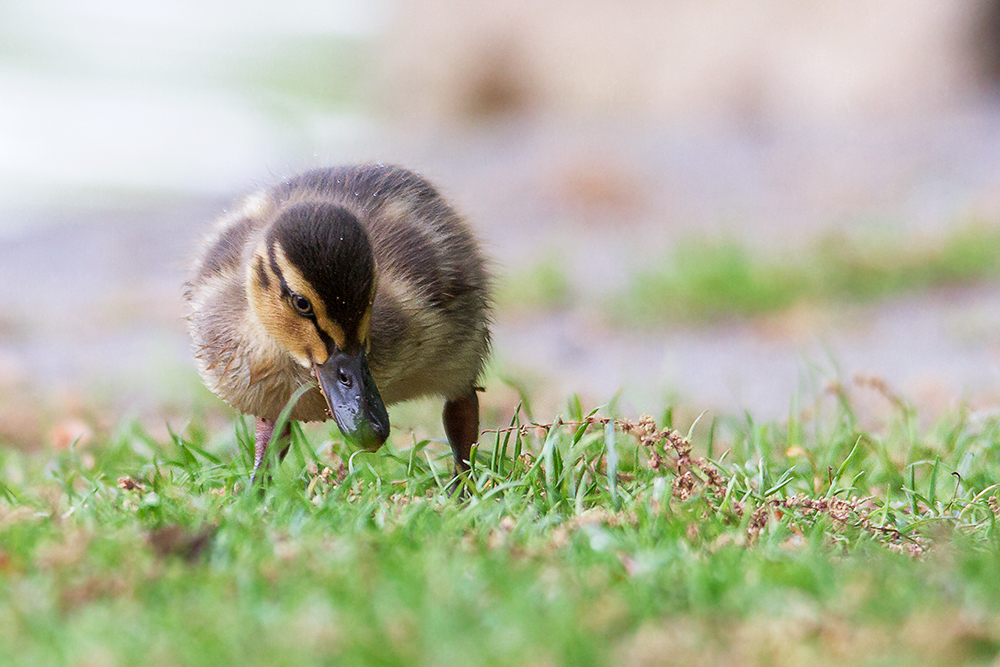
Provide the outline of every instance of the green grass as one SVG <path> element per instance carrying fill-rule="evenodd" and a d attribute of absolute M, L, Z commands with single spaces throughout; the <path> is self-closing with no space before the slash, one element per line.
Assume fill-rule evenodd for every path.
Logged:
<path fill-rule="evenodd" d="M 242 422 L 216 444 L 195 424 L 165 443 L 130 427 L 89 448 L 31 453 L 0 449 L 0 664 L 7 665 L 646 665 L 831 665 L 990 664 L 1000 651 L 1000 541 L 995 521 L 1000 464 L 1000 419 L 958 412 L 922 429 L 914 411 L 900 399 L 884 429 L 864 428 L 842 390 L 817 401 L 815 417 L 779 423 L 699 423 L 692 433 L 694 452 L 670 425 L 670 409 L 656 423 L 611 421 L 572 402 L 560 425 L 542 429 L 512 421 L 510 431 L 484 435 L 473 470 L 457 496 L 450 492 L 448 454 L 440 443 L 424 441 L 374 454 L 352 452 L 334 435 L 296 431 L 293 450 L 262 489 L 245 488 L 250 457 L 249 429 Z"/>
<path fill-rule="evenodd" d="M 669 259 L 661 264 L 644 267 L 634 273 L 627 288 L 613 299 L 609 309 L 621 318 L 649 323 L 681 320 L 705 320 L 756 315 L 784 309 L 801 302 L 864 301 L 934 287 L 967 284 L 1000 278 L 1000 227 L 974 223 L 957 226 L 940 238 L 902 239 L 889 235 L 880 238 L 854 239 L 843 236 L 829 236 L 791 257 L 767 257 L 753 254 L 742 245 L 732 240 L 691 239 L 677 246 Z"/>
<path fill-rule="evenodd" d="M 504 277 L 499 283 L 496 298 L 497 308 L 506 313 L 515 314 L 520 310 L 543 309 L 554 310 L 565 309 L 571 304 L 573 297 L 571 282 L 555 253 L 521 271 Z"/>

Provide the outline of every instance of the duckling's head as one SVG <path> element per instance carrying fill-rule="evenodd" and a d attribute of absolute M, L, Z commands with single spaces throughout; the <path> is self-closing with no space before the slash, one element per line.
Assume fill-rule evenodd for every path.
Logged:
<path fill-rule="evenodd" d="M 370 317 L 376 286 L 375 263 L 368 235 L 354 214 L 342 207 L 322 202 L 303 202 L 288 206 L 279 211 L 254 253 L 246 280 L 246 290 L 251 309 L 265 329 L 299 365 L 313 369 L 333 416 L 342 432 L 365 449 L 377 449 L 386 439 L 389 429 L 388 414 L 368 367 L 367 355 Z"/>

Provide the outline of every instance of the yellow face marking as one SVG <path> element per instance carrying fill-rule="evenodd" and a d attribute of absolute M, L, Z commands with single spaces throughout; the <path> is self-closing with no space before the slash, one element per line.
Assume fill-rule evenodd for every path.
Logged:
<path fill-rule="evenodd" d="M 327 357 L 326 347 L 312 322 L 296 314 L 281 293 L 281 282 L 270 266 L 266 246 L 262 244 L 254 253 L 245 287 L 248 300 L 254 313 L 267 332 L 275 338 L 300 365 L 308 368 L 314 363 L 324 363 Z M 304 294 L 317 307 L 322 308 L 322 304 L 314 299 L 314 294 Z M 293 290 L 299 286 L 288 285 Z M 289 277 L 283 275 L 287 284 Z"/>
<path fill-rule="evenodd" d="M 321 299 L 305 278 L 287 258 L 280 245 L 276 243 L 273 247 L 275 262 L 281 274 L 280 278 L 272 268 L 267 247 L 262 243 L 254 253 L 246 285 L 246 293 L 252 309 L 267 331 L 276 338 L 295 360 L 304 367 L 324 364 L 328 357 L 326 346 L 317 329 L 321 329 L 341 349 L 346 349 L 349 342 L 342 327 L 329 316 Z M 298 314 L 288 302 L 281 290 L 281 278 L 290 290 L 308 299 L 312 306 L 315 322 Z M 367 347 L 369 340 L 371 313 L 376 287 L 373 283 L 367 310 L 359 321 L 357 337 Z"/>
<path fill-rule="evenodd" d="M 368 301 L 368 306 L 359 323 L 357 334 L 358 339 L 363 342 L 367 350 L 370 344 L 369 336 L 373 302 L 377 291 L 378 273 L 377 268 L 375 274 Z"/>
<path fill-rule="evenodd" d="M 358 326 L 358 339 L 364 342 L 365 347 L 367 350 L 369 343 L 369 333 L 371 314 L 371 308 L 369 307 L 364 314 L 361 319 Z"/>
<path fill-rule="evenodd" d="M 289 288 L 294 292 L 308 298 L 312 306 L 317 325 L 334 341 L 338 348 L 343 349 L 346 345 L 346 336 L 341 326 L 332 320 L 326 312 L 324 303 L 297 269 L 289 262 L 280 245 L 275 243 L 275 259 Z M 323 360 L 325 361 L 326 355 L 324 349 Z"/>

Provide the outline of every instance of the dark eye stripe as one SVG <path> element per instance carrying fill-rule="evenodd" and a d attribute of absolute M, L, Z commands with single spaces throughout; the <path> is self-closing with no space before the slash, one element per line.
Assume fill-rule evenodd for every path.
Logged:
<path fill-rule="evenodd" d="M 317 333 L 329 354 L 332 350 L 336 348 L 336 346 L 331 337 L 321 326 L 317 323 L 315 328 Z"/>
<path fill-rule="evenodd" d="M 277 262 L 274 244 L 268 245 L 268 262 L 273 273 L 281 282 L 284 287 L 284 278 L 281 270 Z"/>
<path fill-rule="evenodd" d="M 255 266 L 259 285 L 265 290 L 270 289 L 270 280 L 265 269 L 263 259 L 258 256 Z"/>

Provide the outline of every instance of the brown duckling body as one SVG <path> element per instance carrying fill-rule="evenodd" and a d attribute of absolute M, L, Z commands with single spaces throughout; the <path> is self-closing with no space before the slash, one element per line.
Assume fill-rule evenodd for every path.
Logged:
<path fill-rule="evenodd" d="M 220 219 L 195 262 L 185 295 L 190 308 L 189 322 L 198 368 L 207 386 L 236 409 L 258 418 L 255 474 L 263 457 L 275 421 L 296 390 L 309 386 L 291 411 L 292 420 L 315 421 L 333 417 L 345 435 L 366 449 L 377 449 L 388 436 L 389 422 L 384 405 L 426 395 L 440 395 L 445 399 L 444 426 L 458 466 L 463 467 L 478 436 L 478 399 L 475 389 L 490 347 L 490 279 L 480 247 L 462 219 L 424 178 L 396 166 L 366 165 L 319 169 L 297 176 L 246 199 L 236 210 Z"/>

